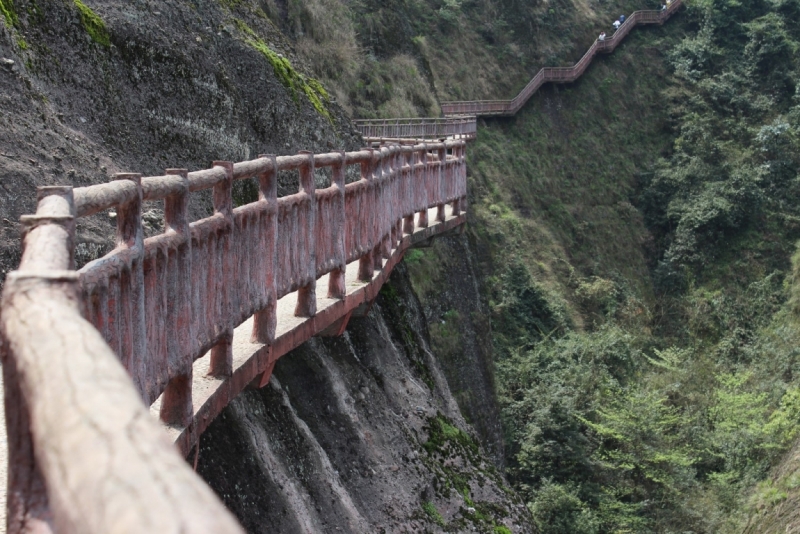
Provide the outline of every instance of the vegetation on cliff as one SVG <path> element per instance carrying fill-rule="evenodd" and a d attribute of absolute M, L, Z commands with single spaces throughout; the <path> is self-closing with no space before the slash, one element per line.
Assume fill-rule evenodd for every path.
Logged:
<path fill-rule="evenodd" d="M 470 237 L 489 306 L 510 477 L 528 503 L 542 532 L 735 532 L 796 494 L 796 467 L 786 466 L 767 482 L 761 482 L 796 439 L 800 407 L 797 374 L 798 323 L 796 305 L 798 258 L 791 262 L 798 234 L 800 108 L 797 95 L 799 38 L 797 1 L 719 1 L 694 3 L 666 28 L 638 31 L 614 56 L 601 60 L 574 86 L 545 88 L 516 119 L 484 120 L 469 154 L 472 192 Z M 414 255 L 408 266 L 424 301 L 435 302 L 447 260 L 442 245 Z M 431 332 L 434 347 L 453 346 L 460 316 L 446 313 Z"/>
<path fill-rule="evenodd" d="M 780 483 L 757 486 L 796 437 L 800 407 L 797 380 L 798 324 L 792 295 L 798 291 L 790 260 L 797 238 L 800 113 L 797 97 L 798 2 L 720 1 L 693 4 L 673 27 L 640 34 L 573 87 L 547 90 L 514 121 L 489 121 L 470 155 L 475 191 L 473 237 L 477 250 L 486 250 L 487 293 L 492 310 L 497 367 L 512 479 L 526 497 L 542 532 L 736 532 L 750 513 L 788 497 Z"/>

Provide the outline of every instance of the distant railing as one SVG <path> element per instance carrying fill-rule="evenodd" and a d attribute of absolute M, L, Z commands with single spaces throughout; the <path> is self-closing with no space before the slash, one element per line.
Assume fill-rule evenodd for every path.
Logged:
<path fill-rule="evenodd" d="M 263 157 L 239 163 L 215 162 L 210 169 L 193 172 L 172 168 L 163 176 L 142 178 L 139 174 L 117 174 L 114 182 L 81 188 L 40 187 L 37 213 L 23 218 L 26 229 L 21 267 L 7 276 L 2 303 L 2 336 L 9 451 L 8 533 L 15 534 L 53 526 L 57 532 L 82 533 L 137 532 L 242 532 L 232 516 L 182 459 L 209 423 L 250 381 L 264 386 L 278 357 L 330 326 L 339 334 L 356 307 L 373 297 L 407 246 L 465 223 L 466 189 L 465 140 L 452 140 L 440 143 L 384 146 L 357 151 Z M 76 271 L 74 261 L 76 219 L 114 208 L 117 222 L 116 249 Z M 143 201 L 164 201 L 164 233 L 145 239 L 141 216 Z M 214 214 L 189 223 L 188 195 L 200 190 L 212 190 Z M 258 181 L 259 200 L 239 207 L 233 207 L 232 182 L 252 178 Z M 277 198 L 278 171 L 299 174 L 299 192 Z M 289 325 L 279 325 L 278 300 L 294 291 L 298 295 Z M 247 358 L 234 361 L 234 333 L 246 326 L 251 331 L 237 347 L 247 344 Z M 178 444 L 177 449 L 145 407 L 158 399 L 158 413 Z M 317 279 L 328 277 L 324 311 L 318 312 Z M 345 184 L 347 166 L 356 166 L 361 179 Z M 345 285 L 346 266 L 355 261 L 359 272 Z M 207 357 L 207 377 L 192 370 Z M 316 189 L 327 177 L 331 185 Z"/>
<path fill-rule="evenodd" d="M 354 122 L 364 138 L 373 140 L 410 138 L 415 139 L 431 139 L 442 140 L 448 138 L 456 139 L 460 138 L 467 139 L 473 139 L 477 131 L 476 116 L 460 116 L 458 117 L 431 118 L 370 119 L 366 120 L 355 120 Z"/>
<path fill-rule="evenodd" d="M 635 26 L 642 24 L 662 24 L 674 14 L 682 4 L 682 0 L 673 0 L 665 10 L 646 10 L 636 11 L 622 23 L 613 35 L 603 40 L 596 40 L 579 61 L 573 67 L 546 67 L 541 69 L 530 81 L 517 96 L 510 100 L 451 101 L 441 103 L 442 112 L 447 117 L 464 115 L 485 116 L 508 116 L 515 115 L 527 102 L 530 98 L 543 84 L 548 82 L 561 83 L 572 83 L 583 74 L 598 53 L 611 53 Z"/>

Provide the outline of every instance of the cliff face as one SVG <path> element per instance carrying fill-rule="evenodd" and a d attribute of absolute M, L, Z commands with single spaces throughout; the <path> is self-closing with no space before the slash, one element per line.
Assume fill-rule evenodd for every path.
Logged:
<path fill-rule="evenodd" d="M 285 78 L 276 77 L 275 60 L 294 60 L 291 46 L 267 20 L 253 14 L 232 15 L 221 2 L 90 1 L 83 4 L 58 0 L 17 0 L 3 3 L 9 16 L 0 25 L 0 208 L 0 265 L 4 274 L 18 263 L 18 217 L 34 210 L 36 186 L 58 184 L 85 185 L 107 181 L 114 172 L 138 172 L 148 175 L 161 175 L 165 168 L 207 168 L 213 160 L 240 161 L 266 153 L 291 154 L 299 150 L 356 149 L 362 142 L 338 106 L 319 95 L 321 113 L 306 95 L 301 62 L 282 71 Z M 78 260 L 87 261 L 107 250 L 113 230 L 109 217 L 100 217 L 80 223 Z M 194 218 L 207 215 L 211 202 L 201 195 L 192 200 Z M 160 206 L 146 206 L 153 211 L 145 220 L 160 225 Z M 248 199 L 240 184 L 236 200 Z M 276 55 L 266 57 L 265 48 Z"/>
<path fill-rule="evenodd" d="M 403 264 L 398 267 L 367 317 L 352 320 L 343 337 L 312 340 L 280 359 L 270 384 L 261 390 L 247 390 L 222 413 L 201 438 L 198 470 L 251 532 L 350 532 L 487 531 L 504 526 L 514 532 L 531 532 L 529 513 L 482 450 L 474 432 L 466 425 L 437 358 L 430 350 L 428 328 L 420 305 L 410 287 Z M 482 398 L 489 406 L 495 403 L 490 390 Z"/>

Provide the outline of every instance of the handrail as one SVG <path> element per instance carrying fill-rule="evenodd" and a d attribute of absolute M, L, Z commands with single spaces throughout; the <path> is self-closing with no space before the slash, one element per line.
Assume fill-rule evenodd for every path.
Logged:
<path fill-rule="evenodd" d="M 364 138 L 378 140 L 383 138 L 390 139 L 437 139 L 454 138 L 473 139 L 477 132 L 476 116 L 458 116 L 458 117 L 375 119 L 361 119 L 353 121 Z"/>
<path fill-rule="evenodd" d="M 262 157 L 238 163 L 214 162 L 212 168 L 194 172 L 172 168 L 162 176 L 116 175 L 113 182 L 90 187 L 40 187 L 37 214 L 22 217 L 27 228 L 20 268 L 7 276 L 0 317 L 9 447 L 8 534 L 19 534 L 35 527 L 69 533 L 146 532 L 243 532 L 228 511 L 183 459 L 212 419 L 250 382 L 265 385 L 278 358 L 315 334 L 341 334 L 350 316 L 369 304 L 408 246 L 464 224 L 466 201 L 465 139 L 440 142 L 383 146 L 356 151 Z M 74 270 L 75 219 L 115 208 L 118 246 L 104 257 Z M 145 240 L 141 217 L 143 200 L 163 200 L 165 232 Z M 188 194 L 209 189 L 213 191 L 214 215 L 195 222 L 188 222 Z M 259 200 L 233 208 L 232 181 L 256 178 Z M 294 194 L 277 198 L 277 171 L 298 172 L 300 189 Z M 331 178 L 329 187 L 317 189 L 317 170 L 324 168 Z M 356 165 L 361 179 L 345 184 L 347 167 Z M 152 404 L 164 427 L 146 410 Z M 297 296 L 286 311 L 286 298 Z"/>
<path fill-rule="evenodd" d="M 598 53 L 611 53 L 635 26 L 642 24 L 662 24 L 674 14 L 682 4 L 682 0 L 673 0 L 665 10 L 642 10 L 636 11 L 622 23 L 613 35 L 602 41 L 596 40 L 578 62 L 571 67 L 543 67 L 516 96 L 510 100 L 448 101 L 441 103 L 441 109 L 446 118 L 463 115 L 478 116 L 513 116 L 523 107 L 534 93 L 545 83 L 551 82 L 558 83 L 571 83 L 581 76 Z"/>

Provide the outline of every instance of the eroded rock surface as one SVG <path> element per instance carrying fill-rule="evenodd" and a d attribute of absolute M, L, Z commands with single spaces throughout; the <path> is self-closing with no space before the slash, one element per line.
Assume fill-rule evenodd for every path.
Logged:
<path fill-rule="evenodd" d="M 251 532 L 492 532 L 503 525 L 512 532 L 532 532 L 528 511 L 506 484 L 478 442 L 475 431 L 466 424 L 428 342 L 427 325 L 401 265 L 367 317 L 353 320 L 341 338 L 314 339 L 280 359 L 271 383 L 261 390 L 247 390 L 223 412 L 202 437 L 198 470 Z"/>

